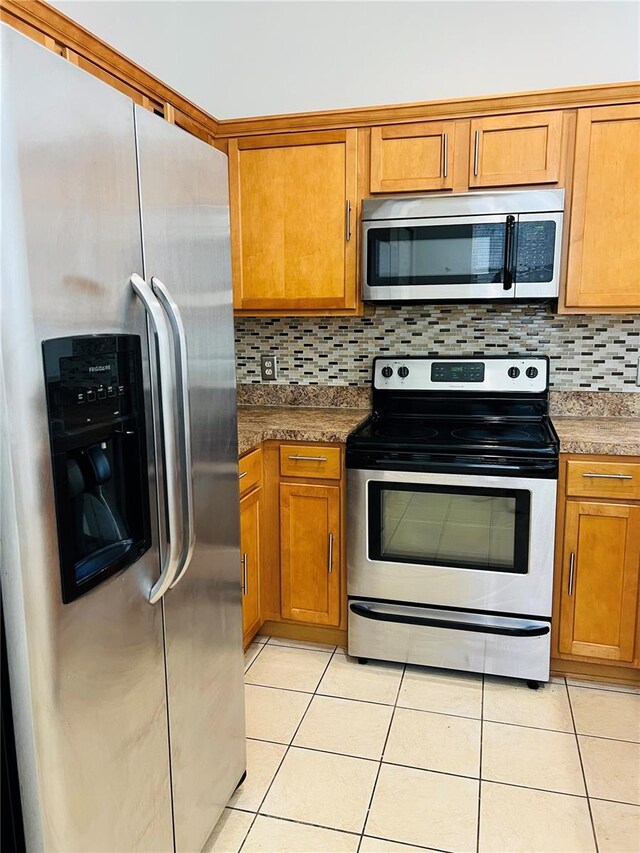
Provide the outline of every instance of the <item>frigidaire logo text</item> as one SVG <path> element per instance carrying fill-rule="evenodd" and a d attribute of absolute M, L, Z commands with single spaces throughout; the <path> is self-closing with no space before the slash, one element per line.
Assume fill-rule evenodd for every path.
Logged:
<path fill-rule="evenodd" d="M 110 365 L 98 365 L 96 366 L 89 366 L 88 370 L 90 373 L 110 371 L 111 367 Z"/>

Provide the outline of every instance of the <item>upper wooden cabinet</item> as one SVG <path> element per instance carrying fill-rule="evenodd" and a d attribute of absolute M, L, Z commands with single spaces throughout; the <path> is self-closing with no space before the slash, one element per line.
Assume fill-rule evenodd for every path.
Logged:
<path fill-rule="evenodd" d="M 229 141 L 229 154 L 234 308 L 253 312 L 310 310 L 337 311 L 357 308 L 356 281 L 356 187 L 356 130 L 333 131 L 253 137 Z"/>
<path fill-rule="evenodd" d="M 495 187 L 558 182 L 560 172 L 562 131 L 562 111 L 549 111 L 545 112 L 480 118 L 471 121 L 471 142 L 472 150 L 469 167 L 469 187 Z"/>
<path fill-rule="evenodd" d="M 371 128 L 370 171 L 370 189 L 371 193 L 453 189 L 453 164 L 456 122 L 433 122 L 401 124 Z"/>
<path fill-rule="evenodd" d="M 432 191 L 454 189 L 459 192 L 472 188 L 514 186 L 558 182 L 561 172 L 562 110 L 518 115 L 494 116 L 464 121 L 435 121 L 374 127 L 371 131 L 370 166 L 370 192 Z"/>
<path fill-rule="evenodd" d="M 559 652 L 564 655 L 575 655 L 593 659 L 632 663 L 636 655 L 636 638 L 638 606 L 638 580 L 640 561 L 640 506 L 600 502 L 571 501 L 566 503 L 559 636 Z"/>
<path fill-rule="evenodd" d="M 565 303 L 568 308 L 611 310 L 640 310 L 640 104 L 578 110 L 571 218 Z"/>

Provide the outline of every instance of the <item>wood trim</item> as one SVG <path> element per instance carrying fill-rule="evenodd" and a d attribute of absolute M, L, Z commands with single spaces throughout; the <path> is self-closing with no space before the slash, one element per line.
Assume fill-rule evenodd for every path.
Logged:
<path fill-rule="evenodd" d="M 441 100 L 404 104 L 354 108 L 350 109 L 306 112 L 220 120 L 217 132 L 217 137 L 249 136 L 261 134 L 369 126 L 440 119 L 465 118 L 502 113 L 519 113 L 549 109 L 568 109 L 593 105 L 622 104 L 640 100 L 640 82 L 631 81 L 622 83 L 552 89 L 537 91 Z"/>
<path fill-rule="evenodd" d="M 590 681 L 615 684 L 626 684 L 634 686 L 640 686 L 640 671 L 628 667 L 604 665 L 603 664 L 577 660 L 566 660 L 551 657 L 551 674 Z"/>
<path fill-rule="evenodd" d="M 210 143 L 218 128 L 218 122 L 215 118 L 74 21 L 42 0 L 0 0 L 0 19 L 4 22 L 98 76 L 94 68 L 111 77 L 105 81 L 118 88 L 117 82 L 138 93 L 138 103 L 143 97 L 154 103 L 165 106 L 164 112 L 172 112 L 177 125 Z M 75 60 L 65 55 L 65 50 L 75 55 Z M 78 63 L 78 57 L 89 64 Z"/>
<path fill-rule="evenodd" d="M 329 644 L 336 644 L 342 647 L 347 647 L 347 631 L 335 628 L 320 626 L 310 626 L 286 622 L 266 621 L 259 632 L 266 636 L 272 636 L 282 639 L 288 639 Z"/>

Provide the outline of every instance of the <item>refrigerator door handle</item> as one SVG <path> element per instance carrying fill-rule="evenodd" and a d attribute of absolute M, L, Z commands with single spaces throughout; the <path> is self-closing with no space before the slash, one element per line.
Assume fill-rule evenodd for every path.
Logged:
<path fill-rule="evenodd" d="M 178 462 L 179 450 L 179 440 L 175 422 L 176 400 L 176 391 L 173 375 L 172 352 L 171 341 L 166 316 L 158 300 L 149 286 L 138 274 L 133 274 L 130 279 L 131 286 L 142 302 L 148 317 L 155 338 L 158 363 L 158 374 L 160 390 L 159 399 L 160 417 L 162 422 L 166 496 L 167 547 L 160 576 L 152 587 L 149 596 L 150 604 L 156 604 L 170 588 L 180 567 L 183 550 L 183 524 L 180 475 Z"/>
<path fill-rule="evenodd" d="M 193 503 L 191 434 L 189 396 L 187 348 L 184 326 L 179 308 L 165 284 L 158 277 L 151 277 L 151 284 L 153 292 L 161 304 L 169 320 L 173 339 L 173 346 L 177 387 L 178 432 L 181 474 L 181 490 L 184 538 L 180 567 L 170 585 L 175 587 L 187 570 L 191 561 L 196 542 Z"/>

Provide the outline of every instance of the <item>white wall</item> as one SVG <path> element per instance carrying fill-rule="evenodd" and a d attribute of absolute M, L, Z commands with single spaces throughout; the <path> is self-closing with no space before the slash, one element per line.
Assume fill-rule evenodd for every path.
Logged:
<path fill-rule="evenodd" d="M 128 2 L 80 0 L 53 4 L 218 118 L 427 100 L 637 79 L 640 75 L 640 3 L 621 0 L 558 2 L 547 0 L 427 2 L 282 2 L 275 0 L 257 2 L 169 0 L 136 0 Z"/>

